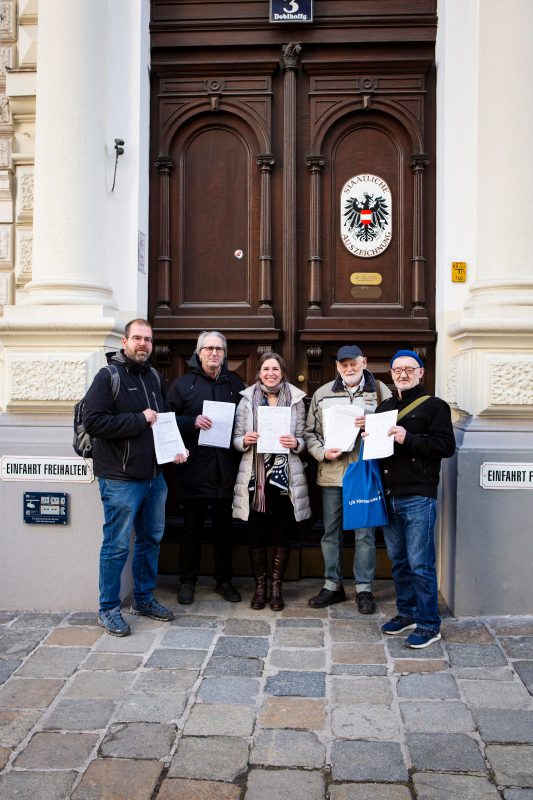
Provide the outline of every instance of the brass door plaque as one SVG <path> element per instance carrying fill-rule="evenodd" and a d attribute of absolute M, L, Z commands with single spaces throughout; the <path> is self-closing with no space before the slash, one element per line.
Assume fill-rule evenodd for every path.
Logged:
<path fill-rule="evenodd" d="M 381 273 L 365 272 L 355 272 L 350 275 L 350 281 L 353 285 L 376 286 L 380 285 L 383 279 Z"/>

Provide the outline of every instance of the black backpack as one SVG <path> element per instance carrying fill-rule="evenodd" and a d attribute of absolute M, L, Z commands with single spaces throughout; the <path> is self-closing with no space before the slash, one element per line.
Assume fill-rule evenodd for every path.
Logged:
<path fill-rule="evenodd" d="M 86 395 L 74 406 L 74 418 L 73 425 L 74 429 L 73 438 L 73 448 L 77 455 L 86 458 L 92 458 L 92 451 L 93 441 L 91 436 L 85 429 L 83 422 L 83 413 Z M 110 373 L 112 398 L 114 402 L 118 396 L 120 388 L 120 375 L 116 366 L 109 364 L 106 367 Z"/>

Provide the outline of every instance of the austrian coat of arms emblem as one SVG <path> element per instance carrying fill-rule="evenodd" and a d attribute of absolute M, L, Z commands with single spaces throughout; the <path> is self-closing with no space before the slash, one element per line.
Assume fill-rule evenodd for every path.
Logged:
<path fill-rule="evenodd" d="M 341 191 L 340 202 L 340 216 L 341 238 L 348 251 L 356 256 L 366 258 L 374 257 L 386 250 L 392 238 L 392 196 L 388 184 L 379 176 L 368 174 L 354 176 L 345 183 Z"/>

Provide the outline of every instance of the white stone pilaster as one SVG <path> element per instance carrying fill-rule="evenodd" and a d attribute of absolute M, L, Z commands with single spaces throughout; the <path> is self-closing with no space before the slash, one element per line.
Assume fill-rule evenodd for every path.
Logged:
<path fill-rule="evenodd" d="M 37 118 L 35 152 L 35 199 L 33 263 L 32 280 L 27 286 L 27 302 L 31 304 L 112 304 L 112 290 L 106 279 L 106 263 L 102 246 L 106 228 L 106 79 L 107 3 L 89 0 L 55 0 L 39 5 L 39 35 L 37 77 Z"/>
<path fill-rule="evenodd" d="M 476 199 L 476 281 L 470 288 L 461 318 L 449 327 L 449 334 L 460 351 L 454 363 L 457 407 L 471 415 L 521 416 L 533 419 L 533 248 L 531 234 L 533 227 L 533 148 L 533 97 L 530 86 L 530 77 L 533 72 L 533 51 L 530 45 L 530 34 L 533 29 L 533 4 L 527 0 L 509 0 L 503 13 L 502 3 L 484 0 L 478 4 L 478 59 Z M 501 385 L 505 386 L 506 402 L 501 401 Z M 470 218 L 466 207 L 464 224 L 468 226 Z M 524 381 L 528 388 L 523 392 Z"/>

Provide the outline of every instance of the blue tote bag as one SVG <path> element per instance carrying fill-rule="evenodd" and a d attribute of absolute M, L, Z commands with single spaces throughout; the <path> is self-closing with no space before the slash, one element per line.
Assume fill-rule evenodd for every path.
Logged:
<path fill-rule="evenodd" d="M 362 460 L 363 444 L 361 444 L 359 460 L 351 463 L 344 474 L 343 483 L 343 526 L 345 530 L 386 525 L 388 521 L 387 509 L 384 494 L 379 466 L 376 460 Z"/>

